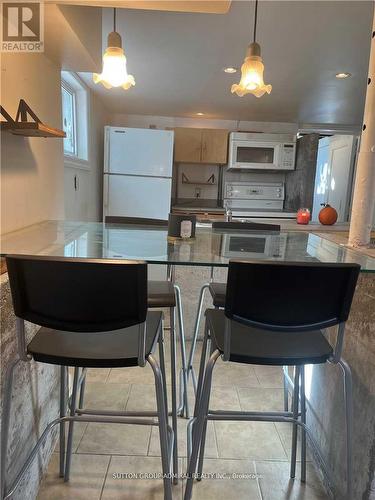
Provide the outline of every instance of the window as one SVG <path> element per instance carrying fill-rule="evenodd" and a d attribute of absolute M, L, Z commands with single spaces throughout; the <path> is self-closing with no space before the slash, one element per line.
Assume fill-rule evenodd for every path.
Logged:
<path fill-rule="evenodd" d="M 66 82 L 62 82 L 62 107 L 63 125 L 63 129 L 66 134 L 66 138 L 64 138 L 64 153 L 71 155 L 77 156 L 76 131 L 76 110 L 75 95 L 73 90 L 67 86 Z"/>
<path fill-rule="evenodd" d="M 89 169 L 88 154 L 88 125 L 89 121 L 88 90 L 77 74 L 66 71 L 61 71 L 62 112 L 63 129 L 66 133 L 66 138 L 64 138 L 64 153 L 66 166 L 79 167 Z"/>

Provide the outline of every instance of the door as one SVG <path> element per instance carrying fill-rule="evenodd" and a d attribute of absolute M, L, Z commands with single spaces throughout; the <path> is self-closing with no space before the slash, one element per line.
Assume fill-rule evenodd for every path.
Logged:
<path fill-rule="evenodd" d="M 176 162 L 195 163 L 200 163 L 201 161 L 202 133 L 202 129 L 192 128 L 177 128 L 173 131 L 175 132 L 174 139 L 174 159 Z"/>
<path fill-rule="evenodd" d="M 348 220 L 348 197 L 350 190 L 353 156 L 353 152 L 354 136 L 336 136 L 331 139 L 331 154 L 330 163 L 331 167 L 330 178 L 330 186 L 328 197 L 328 203 L 338 211 L 338 222 L 344 222 Z"/>
<path fill-rule="evenodd" d="M 224 130 L 202 129 L 202 152 L 201 159 L 203 163 L 226 164 L 227 162 L 228 138 L 228 130 Z"/>
<path fill-rule="evenodd" d="M 173 152 L 173 131 L 169 131 L 148 129 L 124 128 L 106 127 L 106 172 L 135 175 L 145 175 L 165 177 L 172 177 Z"/>
<path fill-rule="evenodd" d="M 317 163 L 315 179 L 313 204 L 312 221 L 318 221 L 318 215 L 322 207 L 321 205 L 328 202 L 329 178 L 329 156 L 330 138 L 326 137 L 319 140 L 317 159 Z"/>
<path fill-rule="evenodd" d="M 167 220 L 170 211 L 171 195 L 171 179 L 154 177 L 141 177 L 111 174 L 104 176 L 104 216 L 133 217 L 147 218 Z"/>
<path fill-rule="evenodd" d="M 345 222 L 348 218 L 348 204 L 352 178 L 352 172 L 354 157 L 354 136 L 348 135 L 337 135 L 330 137 L 324 138 L 319 141 L 316 176 L 314 191 L 314 199 L 312 220 L 317 221 L 319 212 L 321 209 L 321 203 L 327 203 L 336 209 L 338 213 L 338 222 Z"/>

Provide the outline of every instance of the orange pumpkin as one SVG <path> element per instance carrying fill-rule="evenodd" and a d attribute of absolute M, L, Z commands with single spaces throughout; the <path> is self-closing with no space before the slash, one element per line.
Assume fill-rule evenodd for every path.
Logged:
<path fill-rule="evenodd" d="M 323 207 L 320 211 L 318 216 L 319 220 L 320 223 L 324 225 L 333 225 L 337 221 L 338 215 L 337 211 L 332 207 L 328 204 L 322 204 Z"/>

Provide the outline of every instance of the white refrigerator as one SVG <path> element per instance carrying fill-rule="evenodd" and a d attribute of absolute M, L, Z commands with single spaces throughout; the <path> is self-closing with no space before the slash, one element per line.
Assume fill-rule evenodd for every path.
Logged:
<path fill-rule="evenodd" d="M 105 135 L 103 194 L 103 221 L 107 216 L 118 217 L 135 217 L 167 220 L 170 211 L 171 199 L 173 155 L 173 131 L 158 130 L 152 129 L 124 128 L 105 126 Z"/>

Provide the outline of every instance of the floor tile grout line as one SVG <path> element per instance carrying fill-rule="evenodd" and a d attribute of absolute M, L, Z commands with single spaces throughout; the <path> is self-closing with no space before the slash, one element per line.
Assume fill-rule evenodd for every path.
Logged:
<path fill-rule="evenodd" d="M 265 462 L 273 462 L 289 464 L 290 460 L 286 459 L 268 458 L 258 457 L 260 458 L 244 457 L 243 458 L 227 457 L 220 458 L 214 457 L 205 457 L 205 460 L 237 461 L 239 462 L 248 461 L 253 461 L 253 460 Z M 77 453 L 75 455 L 88 456 L 107 456 L 111 455 L 113 457 L 127 457 L 150 458 L 160 458 L 160 455 L 131 454 L 121 454 L 113 453 L 85 452 Z M 182 460 L 187 458 L 186 456 L 178 456 Z M 59 452 L 52 452 L 58 456 Z"/>
<path fill-rule="evenodd" d="M 254 471 L 256 475 L 256 480 L 258 488 L 258 492 L 259 494 L 260 500 L 263 500 L 263 496 L 261 488 L 259 479 L 257 469 L 256 462 L 254 459 L 253 462 Z"/>
<path fill-rule="evenodd" d="M 78 454 L 78 450 L 80 446 L 84 436 L 87 430 L 89 423 L 86 423 L 86 425 L 83 433 L 82 434 L 81 438 L 80 438 L 78 443 L 75 449 L 75 454 Z"/>
<path fill-rule="evenodd" d="M 214 435 L 215 442 L 217 454 L 217 458 L 219 459 L 220 458 L 219 449 L 217 434 L 216 430 L 215 421 L 213 421 L 213 425 Z"/>
<path fill-rule="evenodd" d="M 102 500 L 102 498 L 104 490 L 106 483 L 109 470 L 112 460 L 112 455 L 110 455 L 107 467 L 102 486 L 100 495 L 99 500 Z"/>
<path fill-rule="evenodd" d="M 285 445 L 278 428 L 276 424 L 274 423 L 273 423 L 275 428 L 280 441 L 285 454 L 288 461 L 290 461 L 289 455 Z"/>

